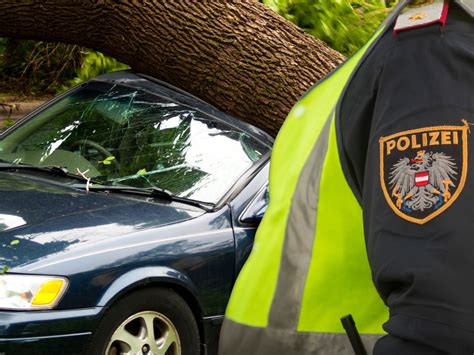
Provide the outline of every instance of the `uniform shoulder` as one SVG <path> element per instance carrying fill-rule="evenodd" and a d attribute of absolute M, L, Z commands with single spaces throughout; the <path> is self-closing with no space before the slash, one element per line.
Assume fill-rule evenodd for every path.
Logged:
<path fill-rule="evenodd" d="M 444 0 L 415 0 L 405 7 L 401 12 L 396 20 L 394 28 L 395 33 L 397 33 L 408 30 L 424 27 L 435 24 L 439 24 L 441 26 L 445 26 L 447 18 L 449 6 L 449 2 Z"/>

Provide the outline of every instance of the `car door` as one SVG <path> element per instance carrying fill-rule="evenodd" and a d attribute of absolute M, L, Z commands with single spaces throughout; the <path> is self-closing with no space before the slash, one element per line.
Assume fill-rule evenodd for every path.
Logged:
<path fill-rule="evenodd" d="M 235 242 L 235 276 L 236 278 L 244 264 L 250 254 L 257 229 L 269 202 L 268 187 L 269 162 L 267 161 L 261 170 L 255 176 L 252 180 L 231 203 L 231 209 Z"/>

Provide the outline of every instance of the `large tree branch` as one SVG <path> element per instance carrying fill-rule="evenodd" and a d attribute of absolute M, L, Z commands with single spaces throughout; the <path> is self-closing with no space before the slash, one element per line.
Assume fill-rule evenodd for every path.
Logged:
<path fill-rule="evenodd" d="M 98 50 L 128 64 L 136 70 L 174 84 L 213 104 L 217 107 L 275 134 L 292 106 L 304 91 L 343 60 L 342 56 L 318 40 L 308 35 L 258 2 L 251 0 L 231 1 L 223 0 L 62 0 L 0 0 L 0 36 L 72 43 Z"/>

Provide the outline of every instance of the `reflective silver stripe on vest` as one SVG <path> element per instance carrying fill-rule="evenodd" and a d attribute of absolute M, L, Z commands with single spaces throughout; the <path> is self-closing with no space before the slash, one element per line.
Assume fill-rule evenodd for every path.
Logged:
<path fill-rule="evenodd" d="M 280 268 L 276 289 L 269 316 L 269 327 L 292 329 L 296 330 L 306 280 L 311 261 L 316 225 L 316 212 L 318 203 L 320 180 L 328 146 L 329 136 L 333 113 L 330 114 L 311 152 L 299 177 L 293 198 L 287 222 L 287 226 L 281 259 Z"/>
<path fill-rule="evenodd" d="M 307 160 L 299 177 L 293 197 L 287 222 L 287 226 L 283 248 L 277 285 L 269 316 L 269 327 L 292 329 L 297 329 L 301 304 L 306 280 L 312 257 L 312 252 L 316 230 L 317 207 L 319 198 L 319 188 L 322 171 L 328 145 L 330 129 L 334 113 L 333 111 L 327 120 Z M 406 0 L 397 6 L 391 16 L 388 16 L 383 25 L 387 27 L 387 23 L 393 23 L 397 15 L 407 4 Z M 365 59 L 382 35 L 381 34 L 364 55 Z M 350 77 L 352 77 L 363 61 L 363 57 Z M 339 97 L 338 104 L 341 101 Z"/>
<path fill-rule="evenodd" d="M 223 334 L 232 334 L 233 339 L 240 339 L 232 342 L 221 341 L 219 345 L 219 355 L 233 355 L 237 354 L 242 355 L 254 354 L 263 355 L 285 355 L 289 354 L 308 355 L 353 355 L 354 353 L 346 334 L 338 333 L 329 333 L 289 332 L 289 330 L 266 328 L 262 328 L 247 326 L 225 319 L 222 330 Z M 376 341 L 384 335 L 368 335 L 362 334 L 361 337 L 368 352 L 368 354 L 372 354 L 372 350 Z"/>

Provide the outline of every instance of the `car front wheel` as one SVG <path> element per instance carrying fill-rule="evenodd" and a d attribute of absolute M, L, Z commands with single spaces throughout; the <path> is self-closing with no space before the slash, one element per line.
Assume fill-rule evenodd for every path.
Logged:
<path fill-rule="evenodd" d="M 92 353 L 109 355 L 134 354 L 163 355 L 195 355 L 200 353 L 199 333 L 193 313 L 185 301 L 172 290 L 163 288 L 155 288 L 137 291 L 119 300 L 108 310 L 96 331 L 92 347 Z"/>

